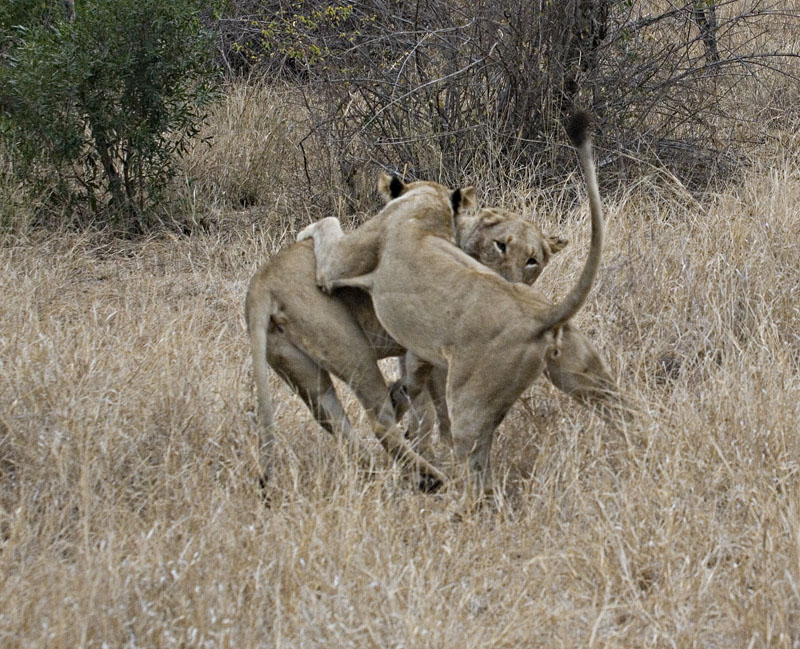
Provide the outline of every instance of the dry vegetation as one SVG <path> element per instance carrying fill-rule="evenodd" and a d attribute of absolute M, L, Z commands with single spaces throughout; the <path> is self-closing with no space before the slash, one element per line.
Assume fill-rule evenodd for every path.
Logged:
<path fill-rule="evenodd" d="M 292 238 L 308 216 L 291 207 L 300 177 L 290 110 L 281 111 L 261 91 L 235 91 L 211 123 L 217 144 L 199 146 L 186 163 L 198 180 L 185 191 L 185 208 L 216 224 L 206 233 L 126 243 L 103 233 L 7 234 L 0 254 L 0 646 L 27 647 L 786 647 L 800 646 L 800 333 L 800 141 L 790 133 L 761 154 L 744 179 L 701 199 L 692 198 L 671 175 L 656 172 L 607 200 L 608 232 L 600 281 L 578 321 L 598 342 L 640 410 L 636 426 L 619 435 L 540 379 L 501 425 L 493 459 L 500 487 L 494 505 L 466 517 L 456 513 L 457 490 L 427 496 L 412 489 L 386 461 L 374 476 L 360 475 L 289 390 L 274 378 L 280 441 L 270 505 L 264 505 L 253 478 L 256 432 L 247 338 L 240 324 L 244 291 L 256 266 Z M 546 196 L 521 183 L 493 191 L 485 199 L 515 207 L 532 204 L 543 227 L 573 240 L 540 282 L 554 296 L 570 286 L 582 263 L 588 240 L 587 210 L 569 202 L 580 180 L 572 175 Z M 496 188 L 496 180 L 472 178 L 481 187 Z"/>

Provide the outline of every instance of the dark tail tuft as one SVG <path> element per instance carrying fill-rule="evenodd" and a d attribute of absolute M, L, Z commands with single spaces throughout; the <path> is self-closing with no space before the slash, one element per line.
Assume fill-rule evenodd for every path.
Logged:
<path fill-rule="evenodd" d="M 567 133 L 573 145 L 577 148 L 583 145 L 589 137 L 592 126 L 592 117 L 585 111 L 577 111 L 569 120 L 566 126 Z"/>

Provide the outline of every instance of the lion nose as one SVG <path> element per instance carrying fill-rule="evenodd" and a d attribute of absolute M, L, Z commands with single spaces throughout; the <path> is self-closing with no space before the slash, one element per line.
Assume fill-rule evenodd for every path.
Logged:
<path fill-rule="evenodd" d="M 515 283 L 524 282 L 523 270 L 516 265 L 508 264 L 504 271 L 503 276 L 510 282 Z"/>

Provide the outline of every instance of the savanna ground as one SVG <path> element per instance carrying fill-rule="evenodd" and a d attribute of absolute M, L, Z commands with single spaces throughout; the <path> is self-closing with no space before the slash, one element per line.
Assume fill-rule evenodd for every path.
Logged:
<path fill-rule="evenodd" d="M 672 175 L 655 170 L 604 198 L 608 227 L 600 279 L 577 321 L 601 348 L 639 414 L 631 428 L 618 432 L 540 379 L 529 389 L 498 430 L 493 455 L 497 488 L 493 504 L 471 514 L 459 510 L 457 488 L 429 496 L 415 491 L 373 444 L 380 469 L 370 477 L 358 472 L 339 445 L 319 428 L 298 398 L 273 376 L 279 439 L 268 507 L 254 480 L 257 434 L 248 340 L 242 325 L 243 298 L 250 275 L 312 217 L 289 208 L 300 191 L 291 115 L 275 92 L 233 88 L 207 127 L 216 135 L 213 146 L 199 145 L 184 163 L 195 184 L 182 187 L 182 210 L 214 224 L 191 235 L 160 235 L 133 241 L 94 231 L 46 233 L 36 228 L 5 234 L 0 253 L 0 638 L 3 647 L 800 647 L 800 313 L 800 138 L 776 129 L 746 167 L 746 177 L 699 196 L 690 194 Z M 491 178 L 472 178 L 485 201 L 524 210 L 546 230 L 572 240 L 539 280 L 542 291 L 561 296 L 577 277 L 588 247 L 587 205 L 567 198 L 583 191 L 576 161 L 560 188 L 542 192 L 525 183 L 501 187 Z M 258 208 L 211 207 L 199 197 L 245 193 Z M 364 439 L 372 437 L 355 401 L 341 388 Z"/>

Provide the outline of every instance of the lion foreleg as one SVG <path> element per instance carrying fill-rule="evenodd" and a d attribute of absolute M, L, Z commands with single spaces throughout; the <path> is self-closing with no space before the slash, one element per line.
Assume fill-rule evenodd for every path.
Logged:
<path fill-rule="evenodd" d="M 338 277 L 341 254 L 339 247 L 345 236 L 341 228 L 340 222 L 334 217 L 327 217 L 306 227 L 299 234 L 296 240 L 301 241 L 309 238 L 313 238 L 316 269 L 316 282 L 325 292 L 329 292 L 333 289 L 330 285 L 331 279 Z"/>

